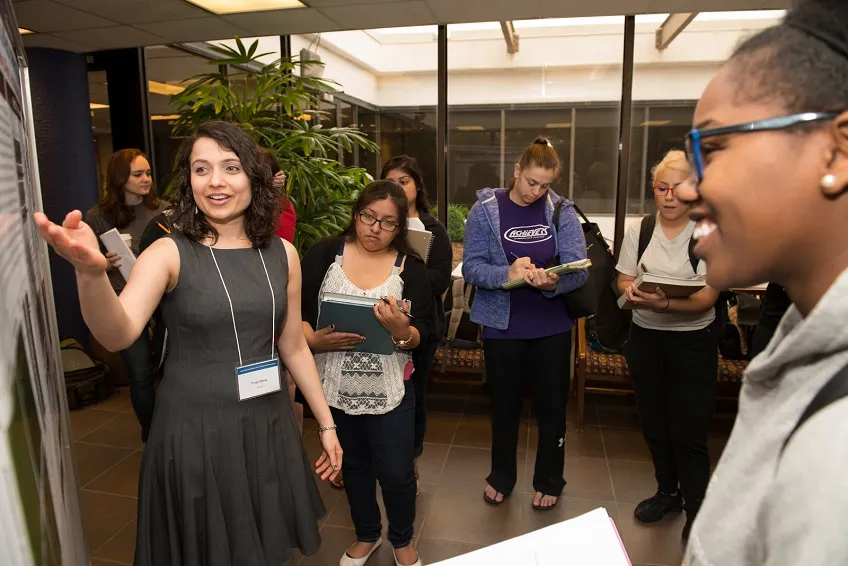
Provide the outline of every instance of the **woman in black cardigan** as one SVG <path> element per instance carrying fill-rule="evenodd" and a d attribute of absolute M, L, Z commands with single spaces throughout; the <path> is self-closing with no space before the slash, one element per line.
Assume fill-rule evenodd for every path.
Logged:
<path fill-rule="evenodd" d="M 392 181 L 375 181 L 361 193 L 354 207 L 350 225 L 341 237 L 319 241 L 311 247 L 302 262 L 303 291 L 302 300 L 303 330 L 308 344 L 314 353 L 324 392 L 338 428 L 339 441 L 345 453 L 343 465 L 344 483 L 356 532 L 356 541 L 341 559 L 340 566 L 361 566 L 381 544 L 382 527 L 375 486 L 380 484 L 389 524 L 388 537 L 393 547 L 397 564 L 419 566 L 421 562 L 412 544 L 416 491 L 414 468 L 415 395 L 409 380 L 413 368 L 412 353 L 426 343 L 432 309 L 432 297 L 425 265 L 413 255 L 407 244 L 407 202 L 403 191 Z M 321 297 L 328 293 L 338 293 L 375 299 L 374 316 L 391 335 L 396 349 L 387 355 L 352 350 L 366 339 L 361 336 L 336 331 L 332 325 L 319 329 L 318 322 Z"/>
<path fill-rule="evenodd" d="M 426 267 L 431 291 L 433 295 L 433 310 L 430 327 L 424 345 L 412 354 L 415 370 L 412 377 L 416 398 L 415 439 L 415 454 L 416 458 L 415 473 L 418 486 L 418 475 L 417 459 L 422 454 L 427 421 L 426 400 L 427 385 L 437 349 L 445 332 L 445 311 L 442 299 L 450 284 L 452 267 L 452 247 L 445 227 L 429 213 L 430 206 L 422 172 L 415 158 L 402 155 L 386 161 L 381 173 L 381 179 L 393 180 L 405 191 L 409 205 L 408 228 L 430 231 L 433 235 L 432 246 Z"/>

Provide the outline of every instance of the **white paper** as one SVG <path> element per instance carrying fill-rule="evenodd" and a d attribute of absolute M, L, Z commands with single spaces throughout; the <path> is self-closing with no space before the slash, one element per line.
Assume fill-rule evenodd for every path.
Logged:
<path fill-rule="evenodd" d="M 462 276 L 462 263 L 461 261 L 453 271 L 452 270 L 451 277 L 454 278 L 461 278 Z"/>
<path fill-rule="evenodd" d="M 631 566 L 612 521 L 604 508 L 599 508 L 581 516 L 460 556 L 440 562 L 432 566 L 478 566 L 482 564 L 489 566 L 560 566 L 566 564 L 570 566 Z"/>
<path fill-rule="evenodd" d="M 121 261 L 121 267 L 118 269 L 126 281 L 128 281 L 132 269 L 136 260 L 135 256 L 123 239 L 117 229 L 112 229 L 100 235 L 100 238 L 108 251 L 119 254 Z"/>

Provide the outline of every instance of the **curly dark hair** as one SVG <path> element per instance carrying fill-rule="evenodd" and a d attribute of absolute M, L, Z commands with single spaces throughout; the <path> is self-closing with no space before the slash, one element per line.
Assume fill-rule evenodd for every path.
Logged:
<path fill-rule="evenodd" d="M 342 234 L 347 242 L 352 242 L 356 240 L 356 228 L 359 214 L 373 202 L 387 199 L 391 200 L 396 207 L 398 212 L 397 216 L 399 225 L 390 246 L 399 253 L 418 257 L 409 245 L 407 239 L 408 200 L 402 188 L 394 182 L 389 180 L 381 180 L 370 183 L 360 194 L 352 209 L 351 222 Z"/>
<path fill-rule="evenodd" d="M 390 172 L 394 170 L 400 170 L 412 179 L 416 186 L 417 192 L 415 202 L 416 209 L 421 213 L 429 214 L 430 206 L 428 195 L 423 176 L 423 172 L 415 158 L 407 155 L 400 155 L 392 158 L 386 162 L 381 171 L 380 179 L 385 179 Z"/>
<path fill-rule="evenodd" d="M 741 44 L 730 58 L 730 68 L 739 85 L 736 96 L 739 102 L 758 102 L 779 101 L 789 113 L 826 112 L 840 113 L 848 108 L 848 0 L 801 0 L 789 11 L 780 25 L 763 30 Z M 824 126 L 820 123 L 814 127 Z"/>
<path fill-rule="evenodd" d="M 100 214 L 109 224 L 119 229 L 126 228 L 134 218 L 133 210 L 126 204 L 125 195 L 125 186 L 131 174 L 132 163 L 137 157 L 141 157 L 150 162 L 146 154 L 139 149 L 129 148 L 117 151 L 111 156 L 107 166 L 104 193 L 97 207 Z M 156 193 L 155 184 L 151 182 L 150 192 L 144 196 L 143 202 L 149 210 L 156 210 L 160 205 L 160 201 Z"/>
<path fill-rule="evenodd" d="M 252 201 L 245 212 L 245 232 L 255 248 L 263 248 L 269 245 L 273 237 L 280 214 L 284 195 L 282 190 L 274 188 L 269 165 L 263 157 L 261 148 L 238 126 L 223 121 L 209 121 L 200 124 L 193 135 L 182 144 L 175 161 L 175 176 L 173 186 L 173 210 L 171 222 L 175 230 L 193 240 L 200 242 L 210 237 L 217 243 L 218 233 L 196 206 L 191 185 L 190 155 L 197 140 L 208 137 L 213 140 L 223 149 L 235 153 L 250 181 Z"/>

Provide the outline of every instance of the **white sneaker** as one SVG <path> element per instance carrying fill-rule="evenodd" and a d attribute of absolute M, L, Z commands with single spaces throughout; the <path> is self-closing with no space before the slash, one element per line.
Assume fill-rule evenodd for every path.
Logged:
<path fill-rule="evenodd" d="M 369 559 L 376 550 L 380 547 L 382 543 L 382 539 L 378 539 L 375 543 L 373 547 L 367 555 L 361 558 L 356 558 L 350 557 L 346 551 L 340 560 L 339 566 L 364 566 Z"/>
<path fill-rule="evenodd" d="M 419 553 L 417 561 L 411 565 L 407 565 L 409 566 L 424 566 Z M 397 566 L 406 566 L 406 565 L 402 565 L 398 560 L 395 551 L 394 547 L 393 550 L 393 554 L 396 565 Z M 416 552 L 417 554 L 417 550 L 416 548 Z"/>

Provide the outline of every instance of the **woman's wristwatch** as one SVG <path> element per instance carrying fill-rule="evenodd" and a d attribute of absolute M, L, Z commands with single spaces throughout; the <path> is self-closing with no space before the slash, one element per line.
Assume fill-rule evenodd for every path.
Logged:
<path fill-rule="evenodd" d="M 395 346 L 399 348 L 403 348 L 409 345 L 412 341 L 414 337 L 414 331 L 412 326 L 410 326 L 410 332 L 409 337 L 405 340 L 397 340 L 392 334 L 392 340 Z"/>

